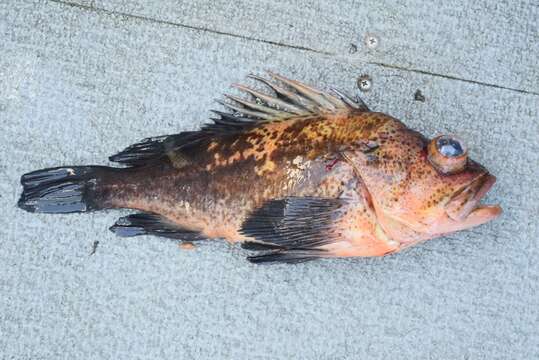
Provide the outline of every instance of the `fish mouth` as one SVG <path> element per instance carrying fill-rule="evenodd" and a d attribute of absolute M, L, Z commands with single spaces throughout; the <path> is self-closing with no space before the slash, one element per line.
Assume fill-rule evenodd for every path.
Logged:
<path fill-rule="evenodd" d="M 446 206 L 446 213 L 454 221 L 470 223 L 469 226 L 475 226 L 492 220 L 500 215 L 503 209 L 498 205 L 487 205 L 479 203 L 492 187 L 496 181 L 496 177 L 488 173 L 484 173 L 475 179 L 469 184 L 455 193 Z"/>

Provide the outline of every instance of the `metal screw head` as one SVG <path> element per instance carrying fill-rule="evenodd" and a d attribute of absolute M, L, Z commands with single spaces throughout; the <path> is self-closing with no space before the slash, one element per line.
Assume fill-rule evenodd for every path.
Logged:
<path fill-rule="evenodd" d="M 372 86 L 372 80 L 370 76 L 366 75 L 363 75 L 358 78 L 357 83 L 358 86 L 361 91 L 365 92 L 370 90 Z"/>
<path fill-rule="evenodd" d="M 374 49 L 378 47 L 380 42 L 380 41 L 379 37 L 374 34 L 370 33 L 367 33 L 365 36 L 364 41 L 366 46 L 370 49 Z"/>

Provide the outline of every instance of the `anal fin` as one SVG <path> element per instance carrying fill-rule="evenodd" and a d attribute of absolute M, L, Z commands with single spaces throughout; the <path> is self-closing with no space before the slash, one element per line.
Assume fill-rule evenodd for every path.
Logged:
<path fill-rule="evenodd" d="M 142 235 L 151 235 L 188 241 L 193 241 L 205 239 L 205 237 L 198 232 L 184 229 L 179 227 L 160 215 L 148 213 L 137 213 L 125 217 L 121 217 L 114 225 L 110 227 L 110 230 L 120 237 L 130 237 Z"/>

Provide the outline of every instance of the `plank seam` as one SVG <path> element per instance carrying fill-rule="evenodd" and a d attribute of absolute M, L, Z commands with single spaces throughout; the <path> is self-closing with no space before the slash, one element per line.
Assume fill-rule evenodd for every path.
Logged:
<path fill-rule="evenodd" d="M 307 47 L 299 46 L 268 40 L 210 29 L 196 26 L 189 25 L 137 15 L 121 12 L 109 10 L 88 5 L 84 5 L 62 0 L 47 0 L 50 2 L 58 4 L 77 8 L 89 11 L 100 12 L 109 15 L 117 16 L 160 24 L 194 30 L 250 41 L 303 51 L 324 55 L 342 58 L 342 56 L 336 53 L 319 50 Z M 532 91 L 508 87 L 490 83 L 462 78 L 451 75 L 446 75 L 425 70 L 411 68 L 380 62 L 367 62 L 367 64 L 392 69 L 410 72 L 469 83 L 498 89 L 516 92 L 529 95 L 539 96 L 539 92 Z"/>
<path fill-rule="evenodd" d="M 495 84 L 462 78 L 456 76 L 448 75 L 441 74 L 419 69 L 409 68 L 396 65 L 379 62 L 368 62 L 368 64 L 380 66 L 386 68 L 416 73 L 453 80 L 465 82 L 474 84 L 484 86 L 495 88 L 503 90 L 507 90 L 531 95 L 539 95 L 539 92 L 530 91 L 516 88 L 507 87 Z"/>
<path fill-rule="evenodd" d="M 286 44 L 274 41 L 261 39 L 242 35 L 229 33 L 211 29 L 163 20 L 153 18 L 105 9 L 61 0 L 47 0 L 50 2 L 77 8 L 89 11 L 100 12 L 109 15 L 119 16 L 127 18 L 150 22 L 165 25 L 184 28 L 220 35 L 232 37 L 244 40 L 257 42 L 282 47 L 311 52 L 324 55 L 336 55 L 332 53 L 305 47 Z"/>

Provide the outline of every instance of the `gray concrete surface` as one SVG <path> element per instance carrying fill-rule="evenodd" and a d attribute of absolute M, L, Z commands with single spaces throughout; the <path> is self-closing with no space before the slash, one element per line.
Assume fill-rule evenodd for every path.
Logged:
<path fill-rule="evenodd" d="M 411 1 L 407 7 L 385 2 L 282 5 L 277 1 L 217 3 L 214 11 L 209 2 L 142 2 L 81 1 L 79 5 L 55 1 L 3 1 L 0 5 L 0 184 L 0 359 L 364 359 L 531 359 L 539 357 L 538 227 L 539 197 L 539 99 L 537 6 L 535 2 L 484 2 L 485 7 L 468 8 L 457 1 L 434 7 Z M 245 251 L 218 241 L 204 242 L 193 251 L 182 250 L 173 242 L 155 238 L 120 239 L 106 230 L 124 211 L 58 216 L 27 214 L 15 208 L 20 174 L 34 169 L 63 164 L 108 164 L 106 157 L 140 138 L 195 128 L 205 121 L 216 97 L 250 73 L 268 68 L 321 87 L 336 86 L 355 93 L 355 77 L 366 72 L 374 78 L 373 89 L 363 97 L 372 108 L 390 113 L 429 136 L 456 131 L 471 144 L 473 155 L 500 179 L 486 201 L 501 203 L 506 211 L 501 219 L 485 226 L 426 243 L 399 254 L 379 259 L 328 260 L 293 266 L 258 267 L 245 262 Z M 372 28 L 381 39 L 381 49 L 367 51 L 358 39 Z M 419 88 L 427 101 L 414 101 L 413 94 Z M 351 41 L 359 47 L 356 53 L 348 53 Z M 91 255 L 94 241 L 100 241 L 95 254 Z"/>

